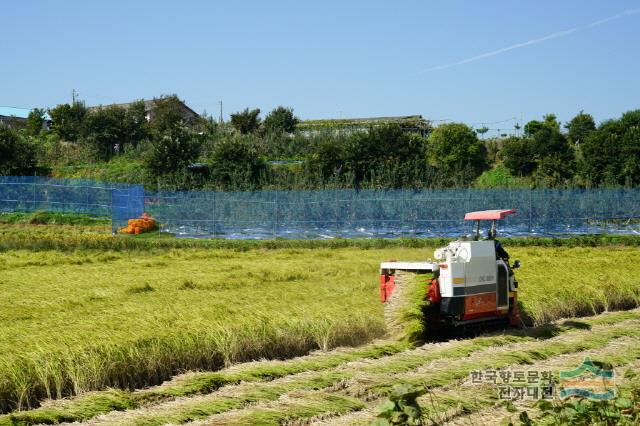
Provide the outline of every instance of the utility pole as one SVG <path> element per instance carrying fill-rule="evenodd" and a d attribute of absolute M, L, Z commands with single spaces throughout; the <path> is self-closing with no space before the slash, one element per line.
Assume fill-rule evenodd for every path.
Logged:
<path fill-rule="evenodd" d="M 76 102 L 76 97 L 77 93 L 75 89 L 72 89 L 72 104 L 75 104 Z"/>
<path fill-rule="evenodd" d="M 223 124 L 223 113 L 222 104 L 222 100 L 220 100 L 219 103 L 220 110 L 219 121 L 220 124 Z"/>

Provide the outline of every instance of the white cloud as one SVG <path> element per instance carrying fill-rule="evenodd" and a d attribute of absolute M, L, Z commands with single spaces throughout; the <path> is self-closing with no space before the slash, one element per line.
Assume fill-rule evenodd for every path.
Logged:
<path fill-rule="evenodd" d="M 478 55 L 452 63 L 435 66 L 423 70 L 418 74 L 421 74 L 444 69 L 473 62 L 495 56 L 513 50 L 529 46 L 554 39 L 566 36 L 582 29 L 591 28 L 595 27 L 626 16 L 634 15 L 640 13 L 640 8 L 638 9 L 631 9 L 623 12 L 591 23 L 582 27 L 576 27 L 546 35 L 542 37 L 519 43 L 506 47 Z"/>

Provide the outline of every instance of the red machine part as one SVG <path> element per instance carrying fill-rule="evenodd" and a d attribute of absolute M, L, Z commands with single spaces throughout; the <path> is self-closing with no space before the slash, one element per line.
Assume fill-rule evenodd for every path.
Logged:
<path fill-rule="evenodd" d="M 380 293 L 381 303 L 385 303 L 391 295 L 395 287 L 395 276 L 388 273 L 380 274 Z"/>
<path fill-rule="evenodd" d="M 486 317 L 500 316 L 500 312 L 496 310 L 496 293 L 488 293 L 479 295 L 467 296 L 464 299 L 464 313 L 463 320 L 468 320 Z"/>
<path fill-rule="evenodd" d="M 520 316 L 519 307 L 517 301 L 517 293 L 513 295 L 512 304 L 512 308 L 510 309 L 508 319 L 510 327 L 511 326 L 517 327 L 521 325 L 522 321 Z"/>
<path fill-rule="evenodd" d="M 429 279 L 429 284 L 427 288 L 427 299 L 432 303 L 436 303 L 440 302 L 441 298 L 438 279 L 434 278 L 430 280 Z"/>

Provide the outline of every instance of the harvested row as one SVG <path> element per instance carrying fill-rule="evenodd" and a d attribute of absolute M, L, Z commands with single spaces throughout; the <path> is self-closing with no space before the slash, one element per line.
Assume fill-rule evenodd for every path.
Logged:
<path fill-rule="evenodd" d="M 427 383 L 431 386 L 447 386 L 465 377 L 470 370 L 485 366 L 496 367 L 542 359 L 591 348 L 598 348 L 619 337 L 638 334 L 635 330 L 640 320 L 640 311 L 610 313 L 578 321 L 566 321 L 537 328 L 467 340 L 430 344 L 409 351 L 399 352 L 392 350 L 386 356 L 380 351 L 353 351 L 351 356 L 329 353 L 281 362 L 269 362 L 241 365 L 215 373 L 196 373 L 176 379 L 160 387 L 136 392 L 137 395 L 164 395 L 164 399 L 146 399 L 143 407 L 96 418 L 92 423 L 103 424 L 123 423 L 128 424 L 148 424 L 181 423 L 215 414 L 228 412 L 247 420 L 255 415 L 261 418 L 258 410 L 264 404 L 279 403 L 283 397 L 291 404 L 291 397 L 311 391 L 310 398 L 301 402 L 311 417 L 324 414 L 327 400 L 322 393 L 330 390 L 333 411 L 346 412 L 366 408 L 366 400 L 375 400 L 385 395 L 393 384 L 399 381 L 411 383 Z M 211 392 L 206 386 L 199 387 L 215 374 L 219 377 L 237 377 L 243 372 L 262 372 L 264 381 L 271 373 L 290 371 L 294 374 L 269 381 L 225 386 L 210 394 L 165 401 L 171 394 L 178 395 L 186 389 L 202 392 Z M 87 408 L 87 399 L 80 398 L 74 406 L 73 401 L 13 415 L 12 420 L 24 422 L 55 421 L 53 414 L 57 410 L 57 420 L 80 420 L 72 415 Z M 300 372 L 301 368 L 305 368 L 314 363 L 326 367 L 315 372 Z M 310 417 L 297 412 L 289 412 L 282 406 L 283 415 L 298 418 Z M 99 393 L 92 396 L 94 405 L 100 401 Z M 579 328 L 591 327 L 589 331 Z M 591 338 L 586 342 L 585 335 Z"/>
<path fill-rule="evenodd" d="M 509 366 L 528 364 L 565 354 L 593 349 L 600 349 L 617 340 L 623 338 L 631 340 L 624 355 L 631 361 L 640 357 L 640 331 L 634 330 L 640 322 L 636 320 L 622 322 L 613 326 L 597 326 L 588 331 L 575 331 L 542 341 L 518 343 L 498 348 L 490 348 L 474 352 L 471 356 L 455 360 L 441 359 L 421 366 L 410 371 L 394 372 L 387 369 L 382 373 L 374 372 L 377 361 L 372 361 L 368 372 L 362 371 L 342 386 L 335 388 L 322 388 L 304 391 L 302 395 L 307 395 L 320 400 L 326 399 L 325 394 L 334 394 L 337 388 L 337 396 L 344 398 L 348 401 L 360 402 L 363 407 L 369 401 L 378 401 L 385 396 L 394 384 L 403 383 L 419 385 L 426 384 L 432 387 L 448 386 L 466 378 L 472 370 L 490 368 L 505 368 Z M 261 403 L 242 409 L 211 416 L 206 419 L 206 424 L 275 424 L 308 418 L 295 411 L 289 411 L 290 402 L 287 397 L 283 401 Z M 310 406 L 303 396 L 300 401 L 313 416 L 334 414 L 330 408 L 320 413 L 321 406 Z M 170 417 L 156 423 L 147 418 L 142 421 L 130 421 L 125 417 L 125 424 L 160 424 L 168 422 L 179 423 Z M 472 406 L 465 409 L 472 409 L 475 403 L 471 400 Z M 460 404 L 461 399 L 454 402 Z M 443 411 L 442 406 L 437 411 Z"/>
<path fill-rule="evenodd" d="M 500 423 L 502 418 L 514 414 L 505 408 L 505 400 L 499 400 L 496 386 L 471 384 L 468 377 L 453 384 L 430 389 L 428 394 L 418 399 L 426 418 L 436 424 L 446 423 L 457 424 L 487 424 Z M 556 371 L 573 369 L 582 362 L 585 357 L 606 362 L 616 369 L 616 377 L 622 378 L 625 372 L 636 367 L 640 359 L 640 336 L 623 336 L 609 341 L 605 346 L 556 356 L 526 365 L 526 369 L 542 371 Z M 375 410 L 381 399 L 377 398 L 368 401 L 365 409 L 339 417 L 322 418 L 311 422 L 317 426 L 326 424 L 337 425 L 367 425 L 375 418 Z M 532 409 L 533 400 L 515 401 L 514 404 L 516 410 Z M 505 370 L 518 370 L 518 364 L 508 366 Z M 503 415 L 497 415 L 496 410 Z"/>
<path fill-rule="evenodd" d="M 549 369 L 566 370 L 574 368 L 587 356 L 595 360 L 605 361 L 614 369 L 614 375 L 617 379 L 617 393 L 628 396 L 630 392 L 630 379 L 640 368 L 640 358 L 637 354 L 638 341 L 628 341 L 619 338 L 620 342 L 613 342 L 604 352 L 589 351 L 570 357 L 561 357 L 551 360 L 551 362 L 540 365 L 539 369 Z M 498 424 L 502 419 L 509 418 L 512 422 L 516 422 L 519 413 L 525 409 L 534 419 L 541 414 L 532 401 L 513 401 L 513 405 L 504 404 L 504 401 L 477 412 L 471 412 L 453 418 L 449 423 L 453 426 L 475 424 Z M 624 351 L 631 351 L 630 355 Z M 629 360 L 635 356 L 635 360 Z"/>

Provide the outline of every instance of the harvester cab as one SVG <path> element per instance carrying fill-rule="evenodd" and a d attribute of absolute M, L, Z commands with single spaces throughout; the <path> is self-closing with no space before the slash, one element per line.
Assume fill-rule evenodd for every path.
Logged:
<path fill-rule="evenodd" d="M 517 298 L 518 286 L 513 270 L 519 267 L 519 260 L 510 265 L 508 255 L 497 240 L 497 221 L 517 212 L 511 210 L 493 210 L 470 212 L 465 215 L 465 220 L 476 221 L 475 236 L 472 240 L 462 239 L 450 242 L 447 246 L 434 251 L 434 261 L 418 262 L 383 262 L 380 266 L 380 289 L 381 301 L 389 306 L 397 305 L 397 297 L 406 292 L 397 287 L 411 285 L 412 279 L 398 279 L 398 275 L 413 277 L 416 274 L 431 274 L 431 278 L 425 281 L 425 297 L 428 302 L 429 314 L 424 321 L 456 326 L 475 323 L 498 322 L 505 322 L 512 326 L 521 325 Z M 490 220 L 492 225 L 485 240 L 480 238 L 480 222 Z"/>

